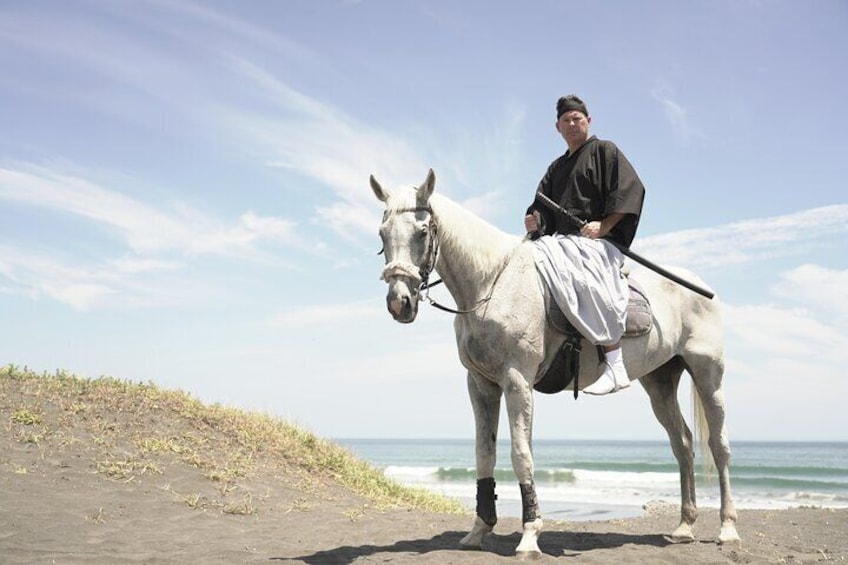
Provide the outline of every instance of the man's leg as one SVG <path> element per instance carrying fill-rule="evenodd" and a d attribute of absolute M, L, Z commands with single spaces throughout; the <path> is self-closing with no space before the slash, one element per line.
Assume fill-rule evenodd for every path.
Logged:
<path fill-rule="evenodd" d="M 605 346 L 606 360 L 604 364 L 604 371 L 597 381 L 581 391 L 584 393 L 594 395 L 603 395 L 619 391 L 630 386 L 630 380 L 623 361 L 622 351 L 619 342 L 611 346 Z"/>

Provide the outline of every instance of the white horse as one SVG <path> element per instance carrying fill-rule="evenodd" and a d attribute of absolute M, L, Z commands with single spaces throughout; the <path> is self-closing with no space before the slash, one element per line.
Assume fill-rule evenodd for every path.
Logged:
<path fill-rule="evenodd" d="M 478 548 L 497 522 L 493 480 L 496 457 L 496 441 L 501 399 L 504 395 L 511 435 L 511 462 L 521 490 L 523 506 L 523 535 L 516 550 L 519 555 L 539 555 L 538 537 L 543 525 L 534 490 L 534 464 L 531 449 L 535 382 L 542 376 L 566 337 L 546 323 L 546 308 L 552 299 L 537 274 L 532 246 L 526 239 L 506 234 L 447 198 L 434 193 L 435 177 L 431 169 L 420 188 L 406 187 L 389 194 L 371 175 L 370 184 L 376 196 L 386 207 L 379 231 L 387 261 L 381 277 L 388 283 L 387 306 L 395 320 L 408 324 L 416 319 L 422 283 L 436 269 L 460 311 L 454 323 L 460 360 L 467 370 L 467 384 L 476 424 L 477 515 L 471 531 L 459 542 L 467 548 Z M 708 428 L 708 441 L 701 427 L 702 442 L 707 442 L 718 473 L 721 499 L 719 543 L 739 541 L 735 526 L 737 514 L 732 501 L 729 476 L 730 449 L 726 431 L 722 379 L 724 366 L 721 323 L 718 301 L 706 299 L 652 272 L 641 269 L 631 275 L 641 283 L 653 308 L 653 327 L 647 335 L 623 339 L 623 357 L 631 379 L 638 378 L 649 395 L 654 414 L 665 429 L 680 469 L 681 495 L 681 521 L 671 537 L 680 541 L 692 541 L 696 514 L 693 435 L 683 418 L 677 398 L 678 383 L 684 369 L 691 374 L 697 415 Z M 583 347 L 579 386 L 589 385 L 599 377 L 595 348 Z"/>

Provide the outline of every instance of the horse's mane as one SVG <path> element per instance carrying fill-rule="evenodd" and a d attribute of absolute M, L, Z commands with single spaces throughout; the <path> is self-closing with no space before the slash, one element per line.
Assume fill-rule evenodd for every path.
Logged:
<path fill-rule="evenodd" d="M 500 270 L 501 265 L 507 260 L 512 251 L 521 241 L 519 237 L 506 233 L 447 197 L 439 194 L 433 194 L 430 200 L 439 228 L 439 235 L 443 252 L 448 252 L 478 273 L 489 273 Z"/>

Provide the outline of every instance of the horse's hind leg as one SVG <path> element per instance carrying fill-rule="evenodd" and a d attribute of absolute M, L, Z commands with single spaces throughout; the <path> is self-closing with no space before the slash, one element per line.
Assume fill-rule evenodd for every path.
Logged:
<path fill-rule="evenodd" d="M 491 532 L 497 521 L 494 473 L 496 461 L 496 443 L 502 390 L 494 384 L 469 372 L 467 378 L 467 385 L 475 419 L 476 436 L 475 441 L 477 481 L 477 516 L 471 531 L 460 542 L 461 546 L 471 549 L 479 549 L 486 534 Z"/>
<path fill-rule="evenodd" d="M 691 375 L 703 409 L 700 413 L 696 410 L 696 414 L 705 418 L 706 422 L 699 422 L 703 433 L 705 423 L 709 432 L 708 444 L 718 473 L 721 502 L 720 509 L 721 530 L 719 536 L 719 543 L 733 543 L 741 541 L 736 528 L 737 513 L 732 499 L 729 468 L 731 455 L 728 436 L 725 424 L 725 404 L 721 384 L 723 376 L 723 359 L 719 356 L 706 354 L 702 355 L 689 352 L 685 355 L 687 368 Z"/>
<path fill-rule="evenodd" d="M 694 453 L 692 433 L 686 424 L 680 409 L 677 397 L 678 386 L 684 366 L 681 360 L 675 357 L 662 366 L 641 378 L 640 381 L 650 397 L 652 408 L 657 419 L 667 432 L 673 453 L 679 464 L 681 492 L 681 520 L 679 526 L 672 534 L 672 538 L 677 541 L 692 541 L 694 537 L 692 528 L 697 518 L 697 512 L 694 476 Z"/>

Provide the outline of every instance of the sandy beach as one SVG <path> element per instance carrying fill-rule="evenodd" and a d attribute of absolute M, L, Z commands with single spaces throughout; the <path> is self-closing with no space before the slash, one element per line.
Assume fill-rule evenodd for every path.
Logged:
<path fill-rule="evenodd" d="M 458 543 L 472 523 L 473 516 L 420 510 L 401 505 L 382 507 L 338 482 L 338 471 L 318 472 L 302 463 L 309 453 L 289 457 L 297 443 L 268 444 L 278 435 L 276 423 L 221 409 L 211 410 L 183 396 L 117 383 L 101 386 L 66 379 L 54 380 L 19 375 L 0 379 L 0 564 L 211 564 L 280 563 L 316 565 L 362 563 L 486 564 L 515 562 L 520 526 L 518 518 L 503 515 L 481 551 L 460 550 Z M 738 527 L 742 544 L 721 546 L 715 542 L 720 527 L 716 510 L 702 510 L 693 544 L 672 544 L 666 537 L 677 525 L 677 510 L 659 504 L 640 518 L 587 522 L 547 522 L 540 538 L 541 563 L 768 563 L 844 562 L 848 560 L 848 510 L 805 508 L 772 511 L 740 510 Z M 311 448 L 319 442 L 310 436 L 295 437 Z"/>
<path fill-rule="evenodd" d="M 168 468 L 168 477 L 140 478 L 126 483 L 92 473 L 87 462 L 71 458 L 41 459 L 36 452 L 4 454 L 0 486 L 0 562 L 7 565 L 46 563 L 69 564 L 285 563 L 318 565 L 360 563 L 490 564 L 515 562 L 514 549 L 519 539 L 520 524 L 513 518 L 502 519 L 479 552 L 459 550 L 458 542 L 471 523 L 471 516 L 427 513 L 405 509 L 375 510 L 364 499 L 329 485 L 309 493 L 286 487 L 275 479 L 254 479 L 238 488 L 251 493 L 256 509 L 251 515 L 226 514 L 215 508 L 191 508 L 182 493 L 204 492 L 208 487 L 190 473 Z M 798 509 L 775 511 L 740 511 L 739 529 L 743 542 L 737 546 L 717 546 L 718 517 L 715 511 L 704 511 L 697 525 L 697 542 L 673 545 L 663 536 L 677 526 L 675 513 L 662 513 L 642 518 L 610 521 L 561 523 L 548 522 L 540 538 L 541 563 L 670 563 L 798 563 L 843 562 L 848 560 L 848 510 Z M 26 463 L 27 473 L 16 472 L 10 467 Z"/>
<path fill-rule="evenodd" d="M 251 507 L 241 514 L 204 501 L 213 499 L 215 487 L 195 470 L 178 464 L 165 465 L 161 474 L 134 475 L 131 479 L 115 479 L 93 471 L 91 460 L 68 445 L 61 453 L 46 453 L 36 445 L 5 442 L 0 470 L 0 561 L 3 565 L 46 563 L 69 564 L 281 563 L 320 565 L 358 563 L 452 563 L 483 564 L 515 562 L 514 549 L 519 539 L 520 524 L 516 518 L 502 518 L 480 552 L 459 550 L 457 543 L 471 525 L 471 516 L 429 513 L 401 508 L 377 510 L 367 500 L 329 482 L 303 490 L 274 475 L 259 475 L 239 482 L 227 496 Z M 717 546 L 718 519 L 716 510 L 703 511 L 696 527 L 697 542 L 674 545 L 663 536 L 676 527 L 677 512 L 666 510 L 641 518 L 609 521 L 564 523 L 548 521 L 540 538 L 541 562 L 580 563 L 797 563 L 840 562 L 848 561 L 848 510 L 804 509 L 773 511 L 741 510 L 738 528 L 743 541 L 739 546 Z"/>

